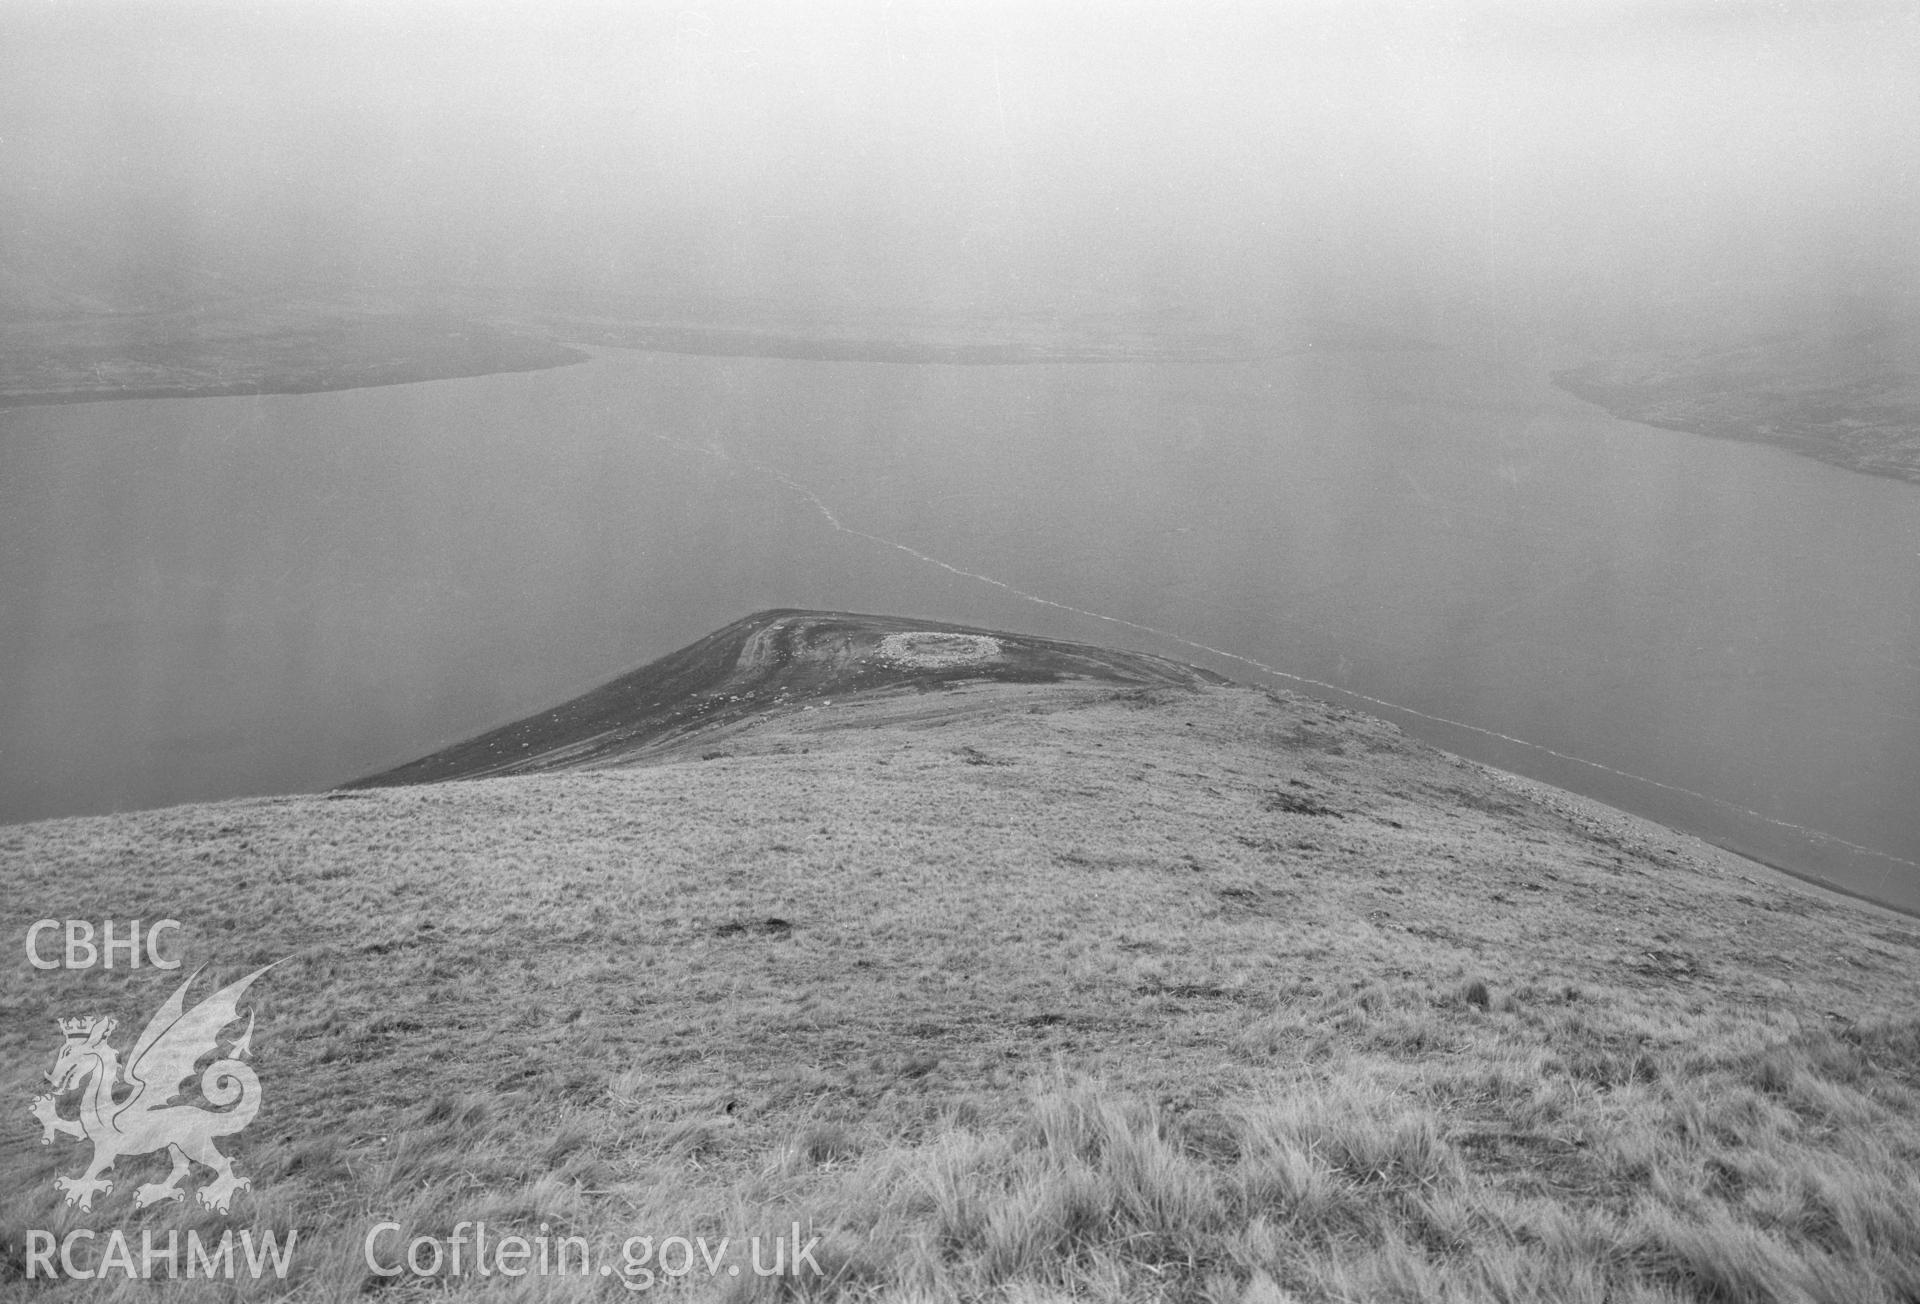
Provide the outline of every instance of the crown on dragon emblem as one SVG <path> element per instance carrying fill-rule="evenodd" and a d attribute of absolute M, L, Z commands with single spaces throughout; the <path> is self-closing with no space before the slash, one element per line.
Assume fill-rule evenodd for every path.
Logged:
<path fill-rule="evenodd" d="M 233 1195 L 251 1184 L 234 1173 L 232 1161 L 213 1146 L 213 1138 L 238 1133 L 251 1122 L 259 1109 L 260 1087 L 254 1071 L 242 1061 L 251 1053 L 252 1016 L 249 1011 L 245 1031 L 222 1048 L 222 1032 L 240 1017 L 238 1002 L 251 984 L 275 965 L 270 964 L 223 988 L 189 1010 L 185 1008 L 186 991 L 201 971 L 197 969 L 152 1016 L 123 1061 L 108 1040 L 118 1020 L 95 1016 L 55 1020 L 64 1041 L 46 1078 L 51 1090 L 34 1098 L 29 1111 L 43 1126 L 43 1145 L 62 1135 L 94 1142 L 93 1160 L 81 1176 L 54 1178 L 55 1190 L 66 1192 L 66 1203 L 90 1212 L 94 1196 L 111 1194 L 115 1183 L 102 1176 L 121 1157 L 167 1151 L 174 1166 L 164 1181 L 143 1183 L 134 1192 L 137 1207 L 185 1198 L 180 1183 L 195 1162 L 216 1175 L 196 1192 L 200 1204 L 219 1213 L 228 1212 Z M 213 1109 L 173 1102 L 201 1059 L 212 1053 L 217 1056 L 198 1076 L 199 1090 Z M 66 1119 L 57 1112 L 61 1097 L 71 1092 L 80 1094 L 78 1116 Z"/>

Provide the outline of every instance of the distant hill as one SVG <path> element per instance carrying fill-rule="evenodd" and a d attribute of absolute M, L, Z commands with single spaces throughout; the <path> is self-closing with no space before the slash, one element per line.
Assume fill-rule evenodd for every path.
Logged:
<path fill-rule="evenodd" d="M 180 920 L 165 946 L 184 968 L 34 969 L 20 952 L 0 973 L 0 1282 L 23 1291 L 35 1231 L 91 1230 L 80 1265 L 100 1265 L 106 1239 L 297 1231 L 288 1277 L 247 1288 L 247 1297 L 603 1298 L 611 1282 L 664 1285 L 662 1251 L 694 1299 L 1576 1300 L 1901 1302 L 1920 1288 L 1920 932 L 1913 921 L 1806 887 L 1673 831 L 1423 746 L 1384 721 L 1299 696 L 1250 688 L 1154 657 L 907 619 L 781 610 L 752 616 L 580 698 L 341 791 L 0 828 L 0 931 L 17 949 L 36 920 Z M 80 1172 L 90 1149 L 33 1118 L 70 1017 L 113 1016 L 122 1049 L 196 965 L 195 998 L 273 961 L 248 994 L 259 1116 L 220 1144 L 250 1183 L 223 1218 L 183 1200 L 136 1209 L 135 1190 L 166 1176 L 165 1159 L 123 1157 L 89 1213 L 64 1206 L 53 1178 Z M 592 1266 L 563 1278 L 477 1273 L 476 1222 L 487 1239 L 577 1237 Z M 756 1277 L 748 1242 L 797 1232 L 809 1255 L 782 1279 Z M 403 1266 L 412 1239 L 466 1256 L 427 1280 Z M 94 1299 L 103 1283 L 60 1278 L 28 1298 Z"/>
<path fill-rule="evenodd" d="M 111 312 L 0 322 L 0 407 L 149 398 L 192 398 L 328 391 L 549 368 L 585 361 L 589 355 L 540 337 L 500 329 L 463 313 L 372 302 L 237 299 L 212 302 L 185 309 L 138 313 Z"/>
<path fill-rule="evenodd" d="M 1920 327 L 1892 326 L 1840 336 L 1790 336 L 1704 351 L 1638 351 L 1554 373 L 1560 388 L 1602 407 L 1619 418 L 1692 433 L 1770 444 L 1856 471 L 1920 483 Z"/>
<path fill-rule="evenodd" d="M 1147 312 L 1094 313 L 1074 318 L 1016 315 L 924 319 L 849 312 L 827 315 L 747 302 L 706 303 L 476 288 L 386 287 L 374 292 L 321 284 L 232 281 L 205 269 L 181 268 L 143 280 L 83 274 L 84 251 L 53 244 L 0 258 L 0 408 L 122 399 L 208 397 L 338 390 L 558 367 L 587 360 L 580 344 L 690 354 L 849 362 L 966 365 L 1158 362 L 1216 363 L 1315 351 L 1431 348 L 1422 341 L 1334 322 L 1313 322 L 1248 332 Z"/>

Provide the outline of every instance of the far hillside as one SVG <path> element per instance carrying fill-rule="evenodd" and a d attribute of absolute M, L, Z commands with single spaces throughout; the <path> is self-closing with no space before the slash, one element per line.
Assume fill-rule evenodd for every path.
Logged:
<path fill-rule="evenodd" d="M 1554 374 L 1557 385 L 1621 418 L 1690 433 L 1770 444 L 1851 470 L 1920 483 L 1920 326 L 1890 324 L 1836 335 L 1796 333 L 1710 349 L 1646 350 L 1618 355 Z"/>

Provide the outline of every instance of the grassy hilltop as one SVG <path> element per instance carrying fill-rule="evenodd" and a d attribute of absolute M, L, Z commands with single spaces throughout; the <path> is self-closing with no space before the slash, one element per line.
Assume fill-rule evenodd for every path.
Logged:
<path fill-rule="evenodd" d="M 31 1299 L 630 1298 L 612 1264 L 629 1236 L 730 1238 L 728 1251 L 672 1286 L 687 1298 L 1288 1300 L 1885 1301 L 1920 1298 L 1920 930 L 1890 913 L 1804 888 L 1672 831 L 1430 749 L 1371 717 L 1147 658 L 941 625 L 779 611 L 752 618 L 581 699 L 347 790 L 0 828 L 8 964 L 0 1010 L 0 1292 Z M 27 1107 L 60 1042 L 53 1019 L 109 1013 L 122 1047 L 196 964 L 195 998 L 277 959 L 248 995 L 263 1106 L 252 1127 L 222 1144 L 251 1183 L 225 1219 L 187 1202 L 135 1210 L 131 1189 L 166 1172 L 159 1156 L 125 1160 L 90 1215 L 62 1206 L 51 1181 L 85 1166 L 82 1142 L 44 1145 Z M 140 1229 L 298 1230 L 286 1281 L 23 1283 L 29 1229 Z M 594 1276 L 376 1277 L 362 1257 L 366 1231 L 384 1219 L 445 1245 L 463 1220 L 502 1234 L 578 1236 L 593 1247 Z M 34 971 L 19 944 L 34 919 L 178 919 L 180 970 Z M 800 1224 L 822 1272 L 762 1278 L 746 1270 L 746 1241 Z"/>

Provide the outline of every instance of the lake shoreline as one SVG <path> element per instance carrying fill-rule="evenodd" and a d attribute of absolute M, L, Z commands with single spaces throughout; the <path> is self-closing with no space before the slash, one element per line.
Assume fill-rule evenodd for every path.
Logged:
<path fill-rule="evenodd" d="M 96 391 L 85 390 L 14 394 L 0 394 L 0 409 L 71 406 L 85 403 L 154 400 L 181 400 L 283 396 L 346 392 L 443 381 L 464 380 L 558 369 L 591 361 L 591 355 L 583 353 L 574 358 L 498 366 L 478 370 L 401 374 L 381 379 L 360 378 L 342 382 L 326 381 L 276 381 L 195 387 L 156 386 Z"/>
<path fill-rule="evenodd" d="M 586 348 L 605 347 L 691 356 L 847 363 L 976 367 L 1059 365 L 1232 364 L 1319 353 L 1433 350 L 1440 347 L 1426 340 L 1349 330 L 1322 330 L 1303 337 L 1257 340 L 1235 334 L 1195 332 L 1160 335 L 1141 330 L 1096 331 L 1093 340 L 1048 331 L 1022 338 L 990 331 L 907 331 L 893 336 L 609 318 L 491 315 L 430 319 L 426 328 L 404 318 L 326 319 L 319 326 L 321 345 L 336 355 L 333 369 L 289 367 L 272 352 L 292 338 L 281 332 L 202 336 L 187 328 L 175 339 L 132 338 L 39 348 L 0 376 L 0 410 L 97 402 L 243 397 L 337 392 L 556 369 L 591 360 Z M 47 379 L 70 380 L 101 370 L 146 372 L 131 383 L 44 384 Z M 126 331 L 129 321 L 66 323 L 72 333 Z M 484 341 L 492 352 L 479 356 L 448 351 L 448 339 Z M 368 353 L 424 349 L 428 354 L 403 363 L 376 361 Z M 252 372 L 246 379 L 205 383 L 206 371 Z M 157 347 L 174 355 L 156 363 L 150 353 Z"/>
<path fill-rule="evenodd" d="M 1905 756 L 1911 675 L 1876 649 L 1909 644 L 1910 612 L 1872 599 L 1901 577 L 1898 546 L 1914 525 L 1911 497 L 1726 440 L 1673 440 L 1585 409 L 1547 384 L 1537 351 L 1338 354 L 1249 368 L 811 366 L 612 348 L 589 350 L 603 365 L 501 375 L 484 383 L 277 397 L 204 408 L 172 401 L 23 408 L 7 422 L 9 597 L 40 613 L 3 686 L 17 727 L 0 781 L 13 820 L 269 791 L 313 791 L 392 765 L 599 682 L 745 611 L 775 606 L 920 613 L 931 619 L 1080 641 L 1110 618 L 1185 638 L 1355 691 L 1608 761 L 1628 777 L 1582 787 L 1568 763 L 1413 723 L 1432 742 L 1675 824 L 1675 800 L 1627 790 L 1636 775 L 1690 775 L 1710 806 L 1676 825 L 1873 894 L 1888 868 L 1739 813 L 1772 809 L 1761 786 L 1844 774 L 1848 748 Z M 1893 767 L 1797 798 L 1794 820 L 1913 859 Z M 1652 682 L 1612 678 L 1612 667 L 1668 636 L 1680 617 L 1700 624 L 1697 648 Z M 1155 474 L 1089 482 L 1080 473 L 1121 435 L 1141 441 Z M 1809 553 L 1762 522 L 1831 520 L 1844 511 L 1853 524 Z M 1675 483 L 1737 485 L 1739 501 L 1647 496 L 1653 470 Z M 1715 754 L 1777 755 L 1747 787 L 1715 782 Z M 269 509 L 184 516 L 172 505 L 187 493 L 222 501 L 245 492 Z M 723 523 L 730 548 L 690 572 L 679 542 Z M 1447 620 L 1471 655 L 1418 658 Z M 217 730 L 228 743 L 188 753 L 175 745 Z M 1830 673 L 1776 683 L 1787 669 L 1813 661 Z M 1786 750 L 1775 721 L 1782 703 L 1798 722 Z M 1496 717 L 1491 704 L 1516 698 L 1544 706 Z M 1674 570 L 1674 543 L 1694 552 L 1697 574 Z M 1118 556 L 1145 597 L 1115 587 Z M 1394 562 L 1359 570 L 1358 544 Z M 1909 880 L 1896 870 L 1889 892 L 1910 904 Z M 1729 646 L 1749 676 L 1729 679 Z M 127 612 L 124 593 L 155 599 Z M 1687 728 L 1648 732 L 1671 715 Z"/>
<path fill-rule="evenodd" d="M 1890 327 L 1833 339 L 1767 340 L 1698 352 L 1636 352 L 1549 372 L 1554 386 L 1625 421 L 1695 435 L 1771 446 L 1861 474 L 1920 484 L 1920 394 L 1911 381 L 1907 360 L 1920 342 L 1920 329 Z"/>

